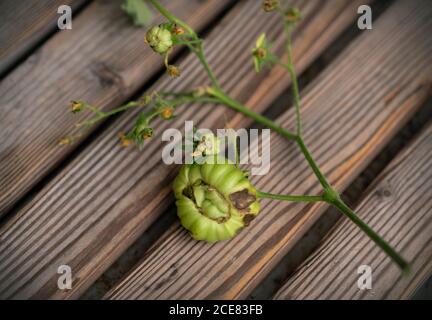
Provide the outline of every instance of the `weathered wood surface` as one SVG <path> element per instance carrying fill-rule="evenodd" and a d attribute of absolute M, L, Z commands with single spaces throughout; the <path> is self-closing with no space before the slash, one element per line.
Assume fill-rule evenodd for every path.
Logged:
<path fill-rule="evenodd" d="M 428 96 L 430 92 L 432 70 L 431 7 L 429 1 L 398 1 L 375 22 L 373 31 L 362 34 L 310 87 L 304 97 L 304 106 L 303 110 L 305 138 L 319 164 L 338 190 L 343 190 L 379 151 Z M 304 234 L 324 211 L 327 206 L 298 204 L 270 201 L 263 201 L 263 209 L 259 216 L 237 237 L 229 241 L 212 245 L 195 241 L 177 223 L 160 238 L 132 272 L 106 295 L 109 299 L 146 299 L 245 298 Z M 278 136 L 272 135 L 272 166 L 270 174 L 252 179 L 258 189 L 275 193 L 296 194 L 313 194 L 321 191 L 315 178 L 295 146 Z M 290 110 L 278 120 L 282 125 L 289 128 L 294 126 L 294 113 Z"/>
<path fill-rule="evenodd" d="M 41 0 L 37 1 L 29 0 L 23 0 L 19 1 L 13 0 L 2 0 L 0 4 L 0 75 L 12 66 L 44 38 L 57 28 L 57 20 L 59 16 L 57 10 L 60 5 L 70 5 L 73 11 L 82 5 L 88 0 Z"/>
<path fill-rule="evenodd" d="M 394 160 L 376 180 L 364 199 L 357 207 L 357 211 L 361 218 L 392 243 L 411 264 L 411 273 L 404 277 L 396 265 L 351 223 L 344 218 L 311 257 L 296 272 L 276 294 L 275 299 L 409 299 L 417 287 L 423 283 L 432 272 L 432 145 L 432 124 L 427 129 L 407 148 Z M 357 283 L 360 276 L 356 271 L 360 265 L 369 265 L 372 269 L 372 290 L 359 290 Z"/>
<path fill-rule="evenodd" d="M 0 230 L 0 296 L 4 298 L 33 297 L 73 298 L 78 296 L 153 222 L 158 218 L 172 201 L 169 184 L 176 170 L 161 163 L 160 158 L 162 144 L 158 138 L 146 145 L 143 151 L 121 149 L 116 138 L 119 131 L 131 126 L 136 116 L 136 111 L 121 116 L 105 134 L 93 142 L 51 183 L 13 219 Z M 269 39 L 276 39 L 275 48 L 281 50 L 283 39 L 278 18 L 261 13 L 259 3 L 255 2 L 240 2 L 216 28 L 210 35 L 206 46 L 210 60 L 224 87 L 242 100 L 250 97 L 250 92 L 257 91 L 254 107 L 267 98 L 262 94 L 267 90 L 275 99 L 280 92 L 261 87 L 259 80 L 264 79 L 265 75 L 256 75 L 252 66 L 250 51 L 259 32 L 268 31 Z M 308 61 L 312 61 L 356 16 L 355 3 L 343 1 L 313 2 L 307 1 L 305 6 L 300 4 L 306 15 L 295 44 L 295 57 L 300 62 L 299 69 L 304 69 Z M 182 128 L 186 119 L 192 119 L 198 124 L 209 127 L 223 126 L 226 109 L 222 107 L 206 106 L 201 110 L 191 106 L 170 123 L 160 121 L 155 125 L 157 137 L 167 126 Z M 201 85 L 208 80 L 194 57 L 189 56 L 181 65 L 184 75 L 176 80 L 165 78 L 154 87 L 168 90 L 179 90 Z M 73 289 L 67 293 L 58 291 L 56 269 L 61 263 L 71 266 L 75 277 Z M 317 28 L 325 22 L 329 29 Z M 286 76 L 283 83 L 288 83 Z"/>
<path fill-rule="evenodd" d="M 117 105 L 129 97 L 157 72 L 161 69 L 162 63 L 159 55 L 154 54 L 144 42 L 145 28 L 134 28 L 129 18 L 120 8 L 121 0 L 113 1 L 97 1 L 89 5 L 73 22 L 73 29 L 57 33 L 0 83 L 0 216 L 66 156 L 72 151 L 73 147 L 63 148 L 58 146 L 59 139 L 64 136 L 77 133 L 74 123 L 83 116 L 75 117 L 68 112 L 67 105 L 74 99 L 81 99 L 93 103 L 103 109 L 107 109 Z M 230 2 L 226 0 L 189 1 L 165 1 L 170 9 L 199 30 L 222 10 Z M 194 11 L 193 15 L 188 14 L 189 10 Z"/>

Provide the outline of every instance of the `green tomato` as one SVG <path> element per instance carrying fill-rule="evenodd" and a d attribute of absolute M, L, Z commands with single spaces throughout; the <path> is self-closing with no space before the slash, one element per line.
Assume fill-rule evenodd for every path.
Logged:
<path fill-rule="evenodd" d="M 156 52 L 160 54 L 164 54 L 165 53 L 171 48 L 173 44 L 171 32 L 168 30 L 162 27 L 158 26 L 153 26 L 146 34 L 146 41 L 152 49 Z"/>
<path fill-rule="evenodd" d="M 214 163 L 184 165 L 175 180 L 173 187 L 176 199 L 177 212 L 181 223 L 191 234 L 194 239 L 212 242 L 222 241 L 232 238 L 242 229 L 259 213 L 260 205 L 256 196 L 256 190 L 246 176 L 245 172 L 226 160 L 224 164 Z"/>

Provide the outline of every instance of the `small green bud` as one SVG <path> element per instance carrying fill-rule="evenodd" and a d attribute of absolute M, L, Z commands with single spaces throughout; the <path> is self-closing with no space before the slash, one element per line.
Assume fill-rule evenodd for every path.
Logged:
<path fill-rule="evenodd" d="M 153 97 L 150 93 L 150 95 L 147 94 L 143 96 L 140 100 L 140 102 L 143 106 L 148 105 L 152 102 L 153 98 Z"/>
<path fill-rule="evenodd" d="M 287 23 L 293 24 L 297 23 L 302 19 L 302 15 L 301 11 L 297 8 L 295 7 L 291 7 L 286 11 L 285 18 Z"/>
<path fill-rule="evenodd" d="M 145 140 L 151 138 L 153 135 L 153 129 L 149 127 L 147 127 L 142 130 L 142 136 L 143 140 Z"/>
<path fill-rule="evenodd" d="M 132 130 L 125 136 L 126 139 L 131 140 L 138 146 L 140 147 L 144 142 L 144 140 L 151 138 L 153 135 L 153 130 L 150 126 L 149 122 L 149 118 L 152 114 L 142 112 L 138 117 L 136 121 L 136 123 Z"/>
<path fill-rule="evenodd" d="M 252 52 L 253 60 L 256 72 L 260 72 L 260 71 L 267 60 L 266 60 L 269 55 L 269 47 L 266 40 L 266 33 L 261 33 L 256 42 L 255 48 L 253 48 Z"/>
<path fill-rule="evenodd" d="M 153 26 L 146 34 L 145 40 L 154 51 L 160 54 L 163 54 L 167 52 L 172 46 L 173 45 L 172 36 L 171 32 L 162 26 Z"/>

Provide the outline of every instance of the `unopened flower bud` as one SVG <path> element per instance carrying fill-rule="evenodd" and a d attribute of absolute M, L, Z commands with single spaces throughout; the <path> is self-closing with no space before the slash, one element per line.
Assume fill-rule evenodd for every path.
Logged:
<path fill-rule="evenodd" d="M 58 143 L 60 145 L 67 145 L 72 143 L 72 141 L 71 137 L 65 137 L 61 139 L 60 139 Z"/>
<path fill-rule="evenodd" d="M 167 106 L 162 109 L 160 114 L 163 119 L 168 120 L 172 118 L 174 114 L 174 108 L 170 106 Z"/>
<path fill-rule="evenodd" d="M 174 78 L 179 77 L 180 75 L 180 69 L 177 67 L 173 65 L 169 65 L 167 68 L 167 71 L 169 75 L 170 76 Z"/>
<path fill-rule="evenodd" d="M 265 12 L 269 12 L 273 11 L 277 9 L 279 5 L 279 1 L 277 0 L 264 0 L 262 4 L 263 9 Z"/>
<path fill-rule="evenodd" d="M 256 52 L 256 55 L 257 53 L 258 57 L 263 58 L 265 58 L 267 54 L 266 50 L 263 48 L 258 48 Z"/>
<path fill-rule="evenodd" d="M 302 15 L 300 10 L 298 8 L 292 7 L 288 9 L 285 16 L 288 23 L 292 23 L 293 24 L 298 22 L 302 19 Z"/>
<path fill-rule="evenodd" d="M 256 72 L 260 72 L 260 71 L 262 67 L 266 62 L 266 57 L 267 59 L 269 53 L 267 52 L 269 51 L 265 33 L 261 33 L 257 40 L 255 48 L 252 49 L 253 60 L 255 67 Z"/>
<path fill-rule="evenodd" d="M 151 138 L 153 135 L 153 129 L 148 127 L 144 129 L 142 133 L 142 138 L 145 140 Z"/>
<path fill-rule="evenodd" d="M 168 30 L 160 26 L 153 26 L 146 34 L 145 40 L 154 51 L 160 54 L 163 54 L 167 52 L 172 46 L 173 45 L 171 32 Z"/>
<path fill-rule="evenodd" d="M 146 94 L 145 96 L 144 94 L 144 96 L 139 99 L 141 100 L 139 100 L 141 105 L 143 106 L 147 105 L 151 103 L 153 99 L 151 95 Z"/>
<path fill-rule="evenodd" d="M 81 102 L 76 101 L 72 101 L 70 105 L 70 110 L 71 108 L 72 113 L 77 113 L 83 110 L 83 103 Z"/>

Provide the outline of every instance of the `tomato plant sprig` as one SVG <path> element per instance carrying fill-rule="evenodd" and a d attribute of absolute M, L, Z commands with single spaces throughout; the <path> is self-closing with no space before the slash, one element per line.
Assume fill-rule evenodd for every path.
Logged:
<path fill-rule="evenodd" d="M 95 118 L 82 122 L 80 126 L 90 126 L 104 118 L 134 107 L 146 107 L 147 111 L 141 113 L 134 128 L 126 135 L 122 137 L 122 143 L 128 146 L 130 141 L 140 145 L 152 135 L 151 120 L 159 116 L 167 120 L 171 119 L 177 106 L 188 103 L 197 102 L 224 105 L 275 131 L 282 136 L 297 143 L 301 151 L 323 189 L 322 195 L 289 195 L 273 194 L 255 190 L 246 176 L 233 164 L 221 164 L 220 168 L 210 164 L 184 166 L 174 185 L 179 215 L 183 225 L 189 230 L 196 239 L 212 241 L 224 240 L 234 236 L 241 227 L 248 224 L 247 216 L 258 214 L 259 206 L 258 199 L 264 198 L 283 201 L 308 202 L 325 202 L 335 207 L 353 222 L 372 240 L 407 274 L 410 265 L 389 244 L 364 222 L 354 212 L 342 199 L 340 195 L 327 179 L 314 159 L 304 140 L 301 113 L 301 100 L 298 81 L 292 56 L 292 29 L 302 17 L 299 10 L 293 7 L 284 8 L 277 0 L 263 0 L 263 10 L 280 14 L 286 37 L 285 51 L 288 62 L 283 62 L 276 56 L 272 54 L 264 33 L 259 37 L 252 52 L 255 68 L 258 73 L 265 66 L 280 65 L 286 69 L 291 79 L 296 119 L 296 133 L 287 130 L 266 117 L 251 110 L 230 96 L 223 90 L 204 53 L 204 42 L 190 26 L 171 13 L 156 0 L 147 1 L 166 18 L 168 22 L 151 28 L 146 36 L 146 41 L 154 51 L 162 55 L 169 75 L 175 77 L 180 76 L 180 70 L 169 62 L 169 56 L 174 45 L 185 45 L 197 57 L 211 81 L 211 86 L 198 88 L 192 92 L 165 92 L 153 93 L 144 97 L 143 101 L 134 101 L 108 112 L 103 112 L 84 102 L 74 102 L 71 106 L 73 113 L 86 109 L 96 114 Z M 238 181 L 228 180 L 220 185 L 220 178 L 217 183 L 212 183 L 211 171 L 222 173 L 227 172 L 238 178 Z M 200 216 L 205 216 L 207 220 L 200 220 Z M 232 207 L 234 211 L 226 211 Z M 236 217 L 232 221 L 230 217 Z"/>

